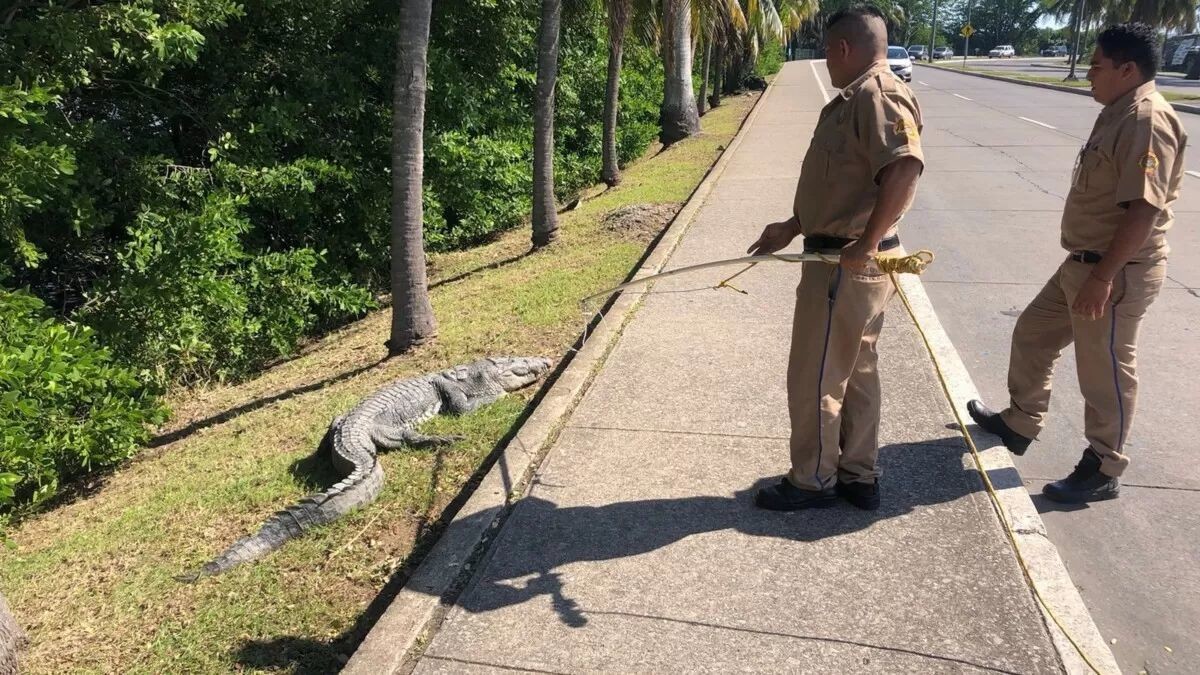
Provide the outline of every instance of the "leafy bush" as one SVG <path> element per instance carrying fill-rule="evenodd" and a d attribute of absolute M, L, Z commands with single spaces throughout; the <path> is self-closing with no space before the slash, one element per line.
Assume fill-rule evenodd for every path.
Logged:
<path fill-rule="evenodd" d="M 129 241 L 116 254 L 117 266 L 78 316 L 93 325 L 124 362 L 140 365 L 159 383 L 240 377 L 272 358 L 291 353 L 306 334 L 339 318 L 361 314 L 373 303 L 366 289 L 320 274 L 321 255 L 306 247 L 253 253 L 246 251 L 241 239 L 252 227 L 239 211 L 248 199 L 218 188 L 196 194 L 195 184 L 204 178 L 182 177 L 168 181 L 160 203 L 144 208 L 129 231 Z"/>
<path fill-rule="evenodd" d="M 770 45 L 762 50 L 756 63 L 755 70 L 756 74 L 764 78 L 778 73 L 782 68 L 784 62 L 785 56 L 783 49 L 775 45 Z"/>
<path fill-rule="evenodd" d="M 90 328 L 50 319 L 42 301 L 26 293 L 0 290 L 0 509 L 17 501 L 38 503 L 55 496 L 62 482 L 96 468 L 111 466 L 134 454 L 147 437 L 147 424 L 161 422 L 166 412 L 157 401 L 157 390 L 137 378 L 132 371 L 116 364 L 107 349 L 99 347 Z"/>

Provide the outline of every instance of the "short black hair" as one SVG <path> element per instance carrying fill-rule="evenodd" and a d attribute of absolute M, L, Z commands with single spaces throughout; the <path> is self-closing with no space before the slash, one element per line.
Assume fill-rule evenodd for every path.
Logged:
<path fill-rule="evenodd" d="M 837 11 L 829 17 L 826 23 L 826 31 L 830 30 L 839 22 L 849 17 L 855 17 L 861 21 L 865 21 L 870 17 L 876 17 L 886 24 L 886 20 L 879 8 L 874 5 L 865 3 L 855 3 Z"/>
<path fill-rule="evenodd" d="M 1154 28 L 1141 22 L 1131 22 L 1108 27 L 1098 35 L 1097 43 L 1104 55 L 1112 60 L 1117 66 L 1133 61 L 1147 82 L 1155 77 L 1159 68 L 1161 56 L 1159 52 L 1157 34 Z"/>
<path fill-rule="evenodd" d="M 864 3 L 855 3 L 832 14 L 826 23 L 826 35 L 832 39 L 845 39 L 858 49 L 879 54 L 886 54 L 887 40 L 887 22 L 879 8 L 873 5 Z"/>

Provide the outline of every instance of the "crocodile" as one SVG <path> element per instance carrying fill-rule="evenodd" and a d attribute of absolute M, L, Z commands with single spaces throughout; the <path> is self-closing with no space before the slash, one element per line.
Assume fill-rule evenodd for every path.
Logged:
<path fill-rule="evenodd" d="M 374 393 L 344 415 L 333 420 L 319 450 L 328 449 L 341 480 L 323 492 L 311 495 L 275 514 L 254 534 L 242 538 L 197 571 L 175 577 L 180 581 L 193 582 L 200 578 L 220 574 L 240 564 L 257 559 L 316 526 L 327 523 L 375 500 L 382 488 L 384 476 L 376 451 L 410 447 L 435 447 L 454 443 L 459 437 L 427 435 L 416 430 L 420 424 L 439 414 L 460 415 L 494 401 L 506 394 L 532 384 L 551 369 L 551 361 L 538 357 L 499 357 L 482 359 L 472 363 L 396 382 Z"/>

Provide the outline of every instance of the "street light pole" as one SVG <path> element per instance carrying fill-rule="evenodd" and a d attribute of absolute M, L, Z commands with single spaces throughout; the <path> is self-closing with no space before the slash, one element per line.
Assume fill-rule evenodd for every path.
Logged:
<path fill-rule="evenodd" d="M 1079 44 L 1079 33 L 1082 10 L 1083 0 L 1076 0 L 1072 27 L 1073 33 L 1072 37 L 1073 47 L 1070 62 L 1070 70 L 1068 76 L 1064 79 L 1067 81 L 1074 81 L 1078 80 L 1076 73 L 1076 65 L 1078 60 Z"/>

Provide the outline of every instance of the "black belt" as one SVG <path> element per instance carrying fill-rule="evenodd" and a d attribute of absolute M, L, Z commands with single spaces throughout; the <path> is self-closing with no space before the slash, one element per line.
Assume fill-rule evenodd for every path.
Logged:
<path fill-rule="evenodd" d="M 845 238 L 820 235 L 810 235 L 803 239 L 805 253 L 836 251 L 858 241 L 853 238 Z M 882 239 L 877 247 L 880 252 L 896 248 L 900 245 L 900 240 L 897 234 Z"/>
<path fill-rule="evenodd" d="M 1097 264 L 1101 262 L 1102 256 L 1100 253 L 1092 251 L 1079 251 L 1070 253 L 1070 259 L 1074 261 L 1089 264 Z"/>

